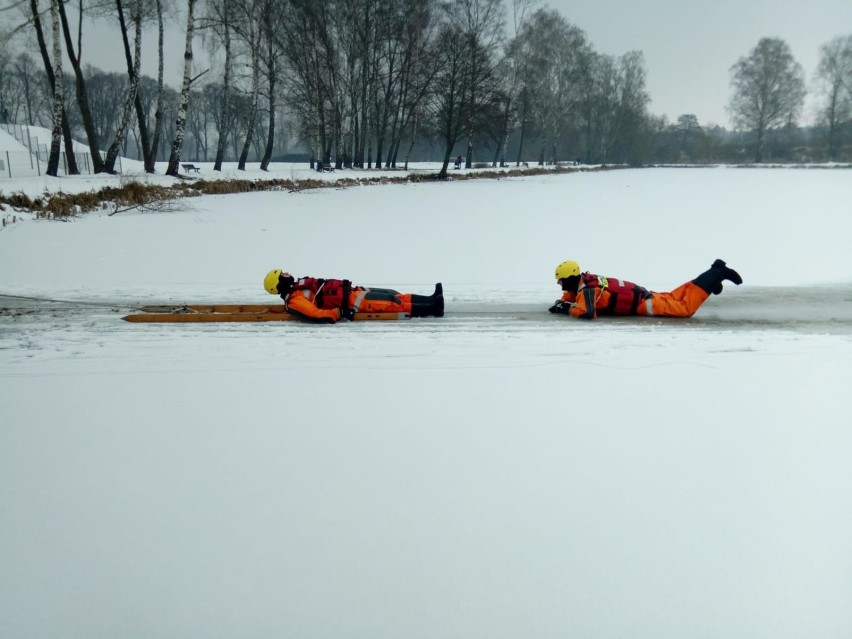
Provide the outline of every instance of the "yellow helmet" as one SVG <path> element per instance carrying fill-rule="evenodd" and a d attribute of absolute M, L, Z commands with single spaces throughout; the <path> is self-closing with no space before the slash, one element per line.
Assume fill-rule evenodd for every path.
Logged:
<path fill-rule="evenodd" d="M 581 272 L 577 262 L 569 260 L 570 261 L 565 261 L 558 265 L 555 270 L 555 277 L 557 280 L 561 279 L 565 279 L 572 276 L 579 276 Z"/>
<path fill-rule="evenodd" d="M 269 272 L 264 279 L 264 287 L 267 292 L 274 295 L 278 295 L 278 285 L 279 279 L 282 273 L 282 269 L 274 269 Z"/>

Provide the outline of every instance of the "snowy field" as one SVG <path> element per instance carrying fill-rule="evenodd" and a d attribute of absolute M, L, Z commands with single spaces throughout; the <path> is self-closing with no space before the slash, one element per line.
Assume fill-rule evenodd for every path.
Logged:
<path fill-rule="evenodd" d="M 852 183 L 849 170 L 713 169 L 628 170 L 437 184 L 398 185 L 193 198 L 173 213 L 89 214 L 65 223 L 25 219 L 0 230 L 0 637 L 234 638 L 241 637 L 423 639 L 608 638 L 844 639 L 852 635 L 852 400 L 848 391 L 852 364 Z M 289 322 L 248 325 L 140 325 L 119 320 L 140 304 L 156 302 L 271 302 L 260 282 L 274 268 L 427 294 L 438 280 L 446 285 L 446 317 L 315 326 Z M 575 258 L 583 268 L 666 291 L 699 274 L 718 256 L 740 271 L 746 283 L 710 298 L 691 320 L 574 320 L 545 312 L 560 292 L 552 278 L 556 263 Z M 109 177 L 2 181 L 2 190 L 94 188 Z"/>

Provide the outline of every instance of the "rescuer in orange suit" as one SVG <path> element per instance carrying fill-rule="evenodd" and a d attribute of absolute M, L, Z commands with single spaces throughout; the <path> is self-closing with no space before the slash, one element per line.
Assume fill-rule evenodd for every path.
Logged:
<path fill-rule="evenodd" d="M 264 288 L 269 294 L 278 295 L 284 300 L 288 312 L 306 321 L 317 323 L 334 323 L 341 319 L 354 319 L 355 312 L 368 313 L 397 313 L 413 317 L 444 316 L 443 284 L 437 283 L 433 294 L 429 296 L 401 293 L 391 289 L 370 288 L 352 285 L 349 280 L 312 278 L 308 277 L 296 278 L 280 269 L 274 269 L 267 274 L 264 280 Z"/>
<path fill-rule="evenodd" d="M 655 292 L 630 282 L 581 271 L 576 261 L 565 261 L 556 267 L 555 276 L 564 293 L 548 311 L 552 313 L 560 313 L 579 318 L 592 319 L 599 315 L 691 317 L 710 295 L 722 293 L 724 279 L 739 286 L 743 280 L 736 271 L 728 267 L 724 261 L 717 259 L 708 270 L 668 293 Z"/>

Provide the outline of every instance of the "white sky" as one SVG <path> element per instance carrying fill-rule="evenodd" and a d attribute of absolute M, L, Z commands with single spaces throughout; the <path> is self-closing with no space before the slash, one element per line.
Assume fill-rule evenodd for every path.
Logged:
<path fill-rule="evenodd" d="M 726 108 L 730 95 L 730 68 L 739 58 L 748 54 L 762 37 L 780 37 L 789 45 L 795 58 L 802 66 L 809 82 L 818 64 L 820 46 L 835 37 L 852 33 L 852 3 L 848 0 L 815 0 L 806 3 L 796 0 L 552 0 L 547 4 L 562 13 L 569 21 L 584 30 L 597 51 L 618 56 L 634 48 L 643 51 L 648 72 L 647 87 L 651 97 L 650 112 L 673 120 L 683 113 L 694 113 L 702 125 L 714 123 L 729 127 Z M 811 114 L 805 113 L 802 121 L 809 121 Z"/>

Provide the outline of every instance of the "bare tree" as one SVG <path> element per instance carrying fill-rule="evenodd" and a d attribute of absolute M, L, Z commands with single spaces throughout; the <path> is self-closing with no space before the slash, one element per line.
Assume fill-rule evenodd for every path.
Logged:
<path fill-rule="evenodd" d="M 396 94 L 395 115 L 391 123 L 390 148 L 390 166 L 395 166 L 403 133 L 407 131 L 410 139 L 408 152 L 406 156 L 406 167 L 416 135 L 418 122 L 422 120 L 424 111 L 421 106 L 437 73 L 437 68 L 431 57 L 434 34 L 438 24 L 435 9 L 430 2 L 417 2 L 417 0 L 404 0 L 402 30 L 399 37 L 401 43 L 400 76 L 399 88 Z M 393 32 L 385 36 L 393 38 Z"/>
<path fill-rule="evenodd" d="M 192 42 L 194 33 L 195 21 L 194 15 L 196 0 L 188 0 L 187 9 L 187 23 L 185 35 L 184 62 L 184 67 L 182 85 L 173 141 L 166 174 L 177 177 L 179 173 L 179 165 L 185 132 L 191 85 L 194 79 L 191 75 L 193 55 Z"/>
<path fill-rule="evenodd" d="M 126 96 L 121 118 L 118 124 L 114 139 L 107 153 L 104 165 L 104 171 L 111 173 L 115 172 L 114 166 L 126 133 L 132 112 L 137 101 L 141 59 L 142 9 L 142 0 L 135 0 L 132 19 L 135 25 L 135 45 L 133 67 L 129 74 L 129 89 Z M 124 20 L 121 0 L 116 0 L 117 11 L 124 31 Z"/>
<path fill-rule="evenodd" d="M 163 9 L 161 0 L 155 0 L 158 28 L 158 73 L 156 93 L 155 122 L 149 153 L 145 163 L 145 169 L 147 173 L 155 173 L 155 164 L 158 155 L 160 138 L 163 126 L 164 80 L 164 38 Z M 140 127 L 142 126 L 140 119 Z"/>
<path fill-rule="evenodd" d="M 650 99 L 646 90 L 646 73 L 642 51 L 631 51 L 618 58 L 617 71 L 616 101 L 614 106 L 613 137 L 607 159 L 616 163 L 641 164 L 643 128 L 646 122 L 646 108 Z"/>
<path fill-rule="evenodd" d="M 46 103 L 51 99 L 53 91 L 51 82 L 44 69 L 40 69 L 34 58 L 23 52 L 15 60 L 13 74 L 20 91 L 19 100 L 13 100 L 11 105 L 8 100 L 4 101 L 4 108 L 10 107 L 9 117 L 11 122 L 22 121 L 36 125 L 40 125 L 46 121 L 43 115 Z M 64 92 L 67 101 L 67 91 Z M 67 113 L 65 120 L 67 125 Z"/>
<path fill-rule="evenodd" d="M 335 43 L 328 30 L 332 26 L 326 19 L 328 8 L 309 0 L 291 0 L 287 9 L 287 14 L 279 26 L 278 34 L 289 72 L 286 79 L 288 102 L 299 123 L 300 135 L 310 147 L 312 158 L 324 164 L 329 164 L 332 147 L 336 146 L 335 133 L 335 86 L 337 73 Z"/>
<path fill-rule="evenodd" d="M 24 53 L 14 58 L 8 43 L 9 36 L 0 29 L 0 122 L 8 123 L 17 121 L 18 114 L 22 109 L 27 113 L 31 113 L 32 101 L 29 81 L 28 77 L 20 71 L 21 67 L 32 67 L 30 56 Z M 27 114 L 27 122 L 32 122 L 32 118 Z"/>
<path fill-rule="evenodd" d="M 427 117 L 438 139 L 443 143 L 442 164 L 438 177 L 446 178 L 450 157 L 456 144 L 468 134 L 475 112 L 471 110 L 469 102 L 471 78 L 469 49 L 462 30 L 454 21 L 445 21 L 440 27 L 434 44 L 432 58 L 436 68 L 436 74 L 425 104 Z"/>
<path fill-rule="evenodd" d="M 835 161 L 840 144 L 840 135 L 841 125 L 849 120 L 852 115 L 852 35 L 838 36 L 820 48 L 820 59 L 816 74 L 817 83 L 825 100 L 821 116 L 827 127 L 827 134 L 829 159 Z"/>
<path fill-rule="evenodd" d="M 753 131 L 755 138 L 755 149 L 754 162 L 762 162 L 767 130 L 795 121 L 804 102 L 805 88 L 802 68 L 795 60 L 786 42 L 778 38 L 762 38 L 748 56 L 739 59 L 731 68 L 733 92 L 729 107 L 735 126 Z"/>
<path fill-rule="evenodd" d="M 36 34 L 40 52 L 44 66 L 46 75 L 51 88 L 51 92 L 55 98 L 56 89 L 55 85 L 56 81 L 54 68 L 49 55 L 41 23 L 38 0 L 30 0 L 30 6 L 33 24 Z M 65 96 L 64 85 L 62 91 L 63 108 L 62 113 L 62 130 L 64 139 L 67 173 L 75 175 L 79 173 L 74 152 L 71 131 L 68 121 L 68 110 L 64 108 Z M 33 111 L 29 107 L 28 99 L 28 122 L 34 123 L 32 116 Z M 50 9 L 53 10 L 53 4 Z"/>
<path fill-rule="evenodd" d="M 261 25 L 263 4 L 262 0 L 237 0 L 234 9 L 233 28 L 237 36 L 239 45 L 250 60 L 249 67 L 249 85 L 247 101 L 243 96 L 233 96 L 235 101 L 242 103 L 243 107 L 238 111 L 244 114 L 244 118 L 239 118 L 238 127 L 246 134 L 238 158 L 238 170 L 245 170 L 247 159 L 252 146 L 256 130 L 256 122 L 259 106 L 261 74 L 261 62 L 260 49 L 262 45 L 261 36 Z M 233 144 L 237 144 L 236 130 Z M 286 24 L 281 26 L 286 29 Z"/>
<path fill-rule="evenodd" d="M 518 54 L 521 52 L 519 35 L 528 21 L 528 11 L 536 4 L 537 0 L 512 0 L 513 22 L 513 32 L 512 39 L 507 45 L 504 57 L 501 63 L 500 76 L 503 80 L 503 107 L 499 117 L 500 136 L 497 142 L 494 159 L 491 166 L 506 166 L 506 158 L 509 136 L 517 120 L 520 110 L 518 104 L 519 97 L 523 89 L 524 59 Z"/>
<path fill-rule="evenodd" d="M 586 59 L 585 53 L 589 49 L 584 33 L 553 10 L 541 9 L 534 13 L 522 30 L 519 50 L 523 56 L 522 64 L 526 71 L 526 83 L 529 94 L 529 112 L 540 137 L 539 164 L 557 161 L 557 145 L 565 129 L 570 126 L 575 107 L 581 97 L 582 66 Z"/>
<path fill-rule="evenodd" d="M 505 34 L 504 0 L 458 0 L 448 5 L 450 13 L 449 19 L 459 27 L 466 46 L 468 55 L 466 92 L 467 108 L 475 114 L 477 103 L 490 103 L 496 78 L 497 54 L 502 51 Z M 477 117 L 467 118 L 467 129 L 466 169 L 472 166 Z"/>
<path fill-rule="evenodd" d="M 697 117 L 693 114 L 682 114 L 678 118 L 674 127 L 676 146 L 680 157 L 692 162 L 696 161 L 700 149 L 705 136 L 704 130 L 700 125 Z"/>
<path fill-rule="evenodd" d="M 216 92 L 221 104 L 215 109 L 218 137 L 214 162 L 214 170 L 221 171 L 228 131 L 231 121 L 232 91 L 234 56 L 232 43 L 234 27 L 234 17 L 233 0 L 212 0 L 207 4 L 208 12 L 203 22 L 204 28 L 210 28 L 215 35 L 214 46 L 222 45 L 224 53 L 223 66 L 223 77 L 220 91 Z"/>
<path fill-rule="evenodd" d="M 279 69 L 279 60 L 282 54 L 281 47 L 275 35 L 277 25 L 284 16 L 279 11 L 280 3 L 272 0 L 264 0 L 261 15 L 261 36 L 263 45 L 261 49 L 261 54 L 266 80 L 268 112 L 268 121 L 266 141 L 260 164 L 261 170 L 268 170 L 274 146 L 276 122 L 276 109 Z"/>
<path fill-rule="evenodd" d="M 151 152 L 146 115 L 138 89 L 139 83 L 139 68 L 134 61 L 136 57 L 131 52 L 128 34 L 127 22 L 124 15 L 122 0 L 115 0 L 117 14 L 123 45 L 129 81 L 129 92 L 137 117 L 137 126 L 139 133 L 139 139 L 137 145 L 141 151 L 143 162 L 146 167 L 149 163 L 149 156 Z M 137 49 L 140 39 L 142 22 L 144 18 L 142 3 L 134 0 L 134 5 L 131 20 L 135 22 L 136 28 L 136 37 Z M 121 142 L 117 139 L 113 142 L 113 146 Z M 108 151 L 106 163 L 109 166 L 109 153 Z M 136 52 L 141 54 L 141 48 Z M 158 52 L 162 56 L 162 49 Z M 112 166 L 107 169 L 112 171 Z M 157 5 L 159 12 L 159 1 Z M 122 131 L 122 140 L 124 135 Z"/>
<path fill-rule="evenodd" d="M 60 0 L 51 0 L 51 14 L 53 49 L 53 69 L 54 79 L 53 122 L 50 151 L 46 173 L 54 177 L 58 175 L 58 166 L 62 133 L 63 104 L 64 96 L 64 87 L 62 69 L 62 55 L 59 14 L 57 5 Z"/>
<path fill-rule="evenodd" d="M 117 130 L 124 99 L 128 92 L 128 77 L 122 73 L 108 73 L 87 65 L 85 71 L 88 103 L 95 132 L 100 140 L 112 138 Z"/>
<path fill-rule="evenodd" d="M 92 168 L 94 173 L 103 172 L 104 168 L 98 137 L 95 131 L 89 106 L 85 79 L 82 69 L 82 30 L 84 11 L 84 1 L 79 1 L 77 43 L 76 49 L 72 38 L 69 24 L 65 9 L 65 0 L 57 0 L 60 19 L 66 46 L 66 52 L 75 74 L 75 81 L 77 102 L 82 119 L 92 160 Z"/>

